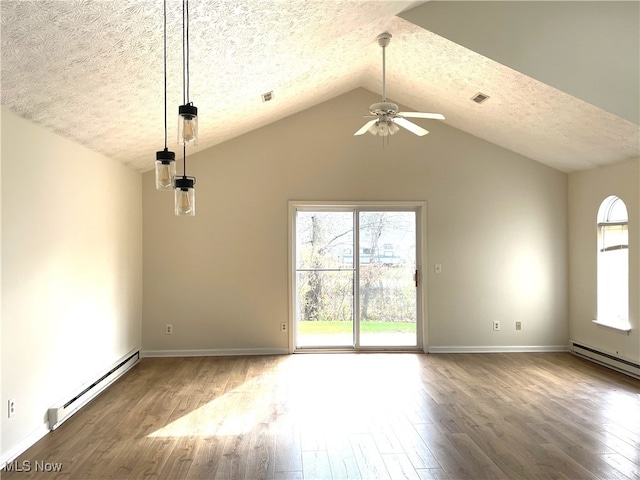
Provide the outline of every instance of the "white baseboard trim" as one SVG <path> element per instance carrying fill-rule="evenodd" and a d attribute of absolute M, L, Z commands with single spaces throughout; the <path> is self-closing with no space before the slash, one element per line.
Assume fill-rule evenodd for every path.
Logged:
<path fill-rule="evenodd" d="M 174 350 L 145 350 L 141 351 L 142 358 L 161 357 L 186 357 L 209 356 L 246 356 L 269 355 L 289 355 L 289 348 L 256 348 L 254 349 L 218 349 Z"/>
<path fill-rule="evenodd" d="M 427 350 L 428 353 L 516 353 L 539 352 L 569 352 L 569 345 L 548 345 L 546 346 L 430 346 Z"/>
<path fill-rule="evenodd" d="M 28 436 L 0 456 L 0 469 L 5 468 L 7 464 L 15 460 L 20 455 L 49 433 L 48 425 L 44 423 Z"/>

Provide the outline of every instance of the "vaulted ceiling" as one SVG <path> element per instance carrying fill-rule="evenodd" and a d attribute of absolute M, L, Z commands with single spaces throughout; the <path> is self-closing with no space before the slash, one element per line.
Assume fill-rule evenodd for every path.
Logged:
<path fill-rule="evenodd" d="M 638 2 L 434 2 L 335 0 L 190 0 L 190 99 L 199 108 L 200 151 L 360 87 L 381 93 L 381 52 L 375 37 L 386 30 L 394 36 L 387 50 L 387 98 L 413 110 L 443 113 L 449 125 L 568 173 L 639 157 Z M 156 152 L 164 147 L 163 54 L 163 2 L 159 0 L 2 0 L 1 5 L 2 104 L 23 117 L 143 172 L 152 168 Z M 182 104 L 182 1 L 167 0 L 167 62 L 169 148 L 175 151 L 177 105 Z M 364 104 L 361 111 L 353 111 L 353 131 L 343 132 L 349 137 L 362 125 L 369 106 Z M 480 91 L 490 99 L 479 105 L 470 99 Z M 273 101 L 263 103 L 261 95 L 273 91 Z M 376 141 L 368 135 L 351 139 L 355 142 Z M 428 130 L 429 120 L 415 120 Z"/>

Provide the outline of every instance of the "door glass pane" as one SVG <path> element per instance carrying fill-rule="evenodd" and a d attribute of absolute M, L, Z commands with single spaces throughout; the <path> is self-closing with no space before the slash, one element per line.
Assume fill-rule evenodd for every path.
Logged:
<path fill-rule="evenodd" d="M 354 271 L 353 248 L 353 212 L 324 212 L 298 211 L 296 218 L 296 251 L 297 347 L 328 347 L 353 345 L 353 291 Z"/>
<path fill-rule="evenodd" d="M 345 271 L 329 272 L 323 271 L 310 271 L 306 272 L 298 272 L 298 324 L 297 347 L 318 347 L 353 346 L 353 271 Z"/>
<path fill-rule="evenodd" d="M 416 320 L 417 316 L 417 292 L 414 275 L 416 268 L 416 212 L 379 211 L 381 212 L 365 211 L 359 213 L 359 266 L 360 346 L 417 346 Z"/>

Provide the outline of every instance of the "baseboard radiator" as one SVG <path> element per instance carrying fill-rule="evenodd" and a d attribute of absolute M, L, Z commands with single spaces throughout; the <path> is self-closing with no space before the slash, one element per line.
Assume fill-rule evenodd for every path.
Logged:
<path fill-rule="evenodd" d="M 50 430 L 54 430 L 72 415 L 94 398 L 111 384 L 139 362 L 140 358 L 140 352 L 136 351 L 127 356 L 113 367 L 94 381 L 80 391 L 67 401 L 61 402 L 48 410 L 48 422 Z"/>
<path fill-rule="evenodd" d="M 571 349 L 572 353 L 604 366 L 633 377 L 640 379 L 640 364 L 624 359 L 622 359 L 590 347 L 574 342 L 571 345 Z"/>

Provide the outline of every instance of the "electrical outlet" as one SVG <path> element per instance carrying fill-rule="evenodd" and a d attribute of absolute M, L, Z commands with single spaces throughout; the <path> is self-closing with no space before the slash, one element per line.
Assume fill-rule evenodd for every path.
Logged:
<path fill-rule="evenodd" d="M 287 332 L 288 330 L 288 326 L 286 322 L 282 322 L 281 325 L 281 332 Z"/>
<path fill-rule="evenodd" d="M 515 329 L 517 330 L 521 330 L 522 328 L 522 323 L 520 321 L 516 321 L 515 324 Z"/>
<path fill-rule="evenodd" d="M 10 418 L 14 416 L 16 412 L 16 399 L 14 398 L 10 398 L 12 399 L 8 399 L 8 418 Z"/>
<path fill-rule="evenodd" d="M 166 324 L 165 327 L 165 334 L 170 335 L 174 334 L 173 333 L 173 325 L 171 324 Z"/>
<path fill-rule="evenodd" d="M 493 321 L 493 330 L 495 331 L 499 331 L 500 329 L 500 321 Z"/>

